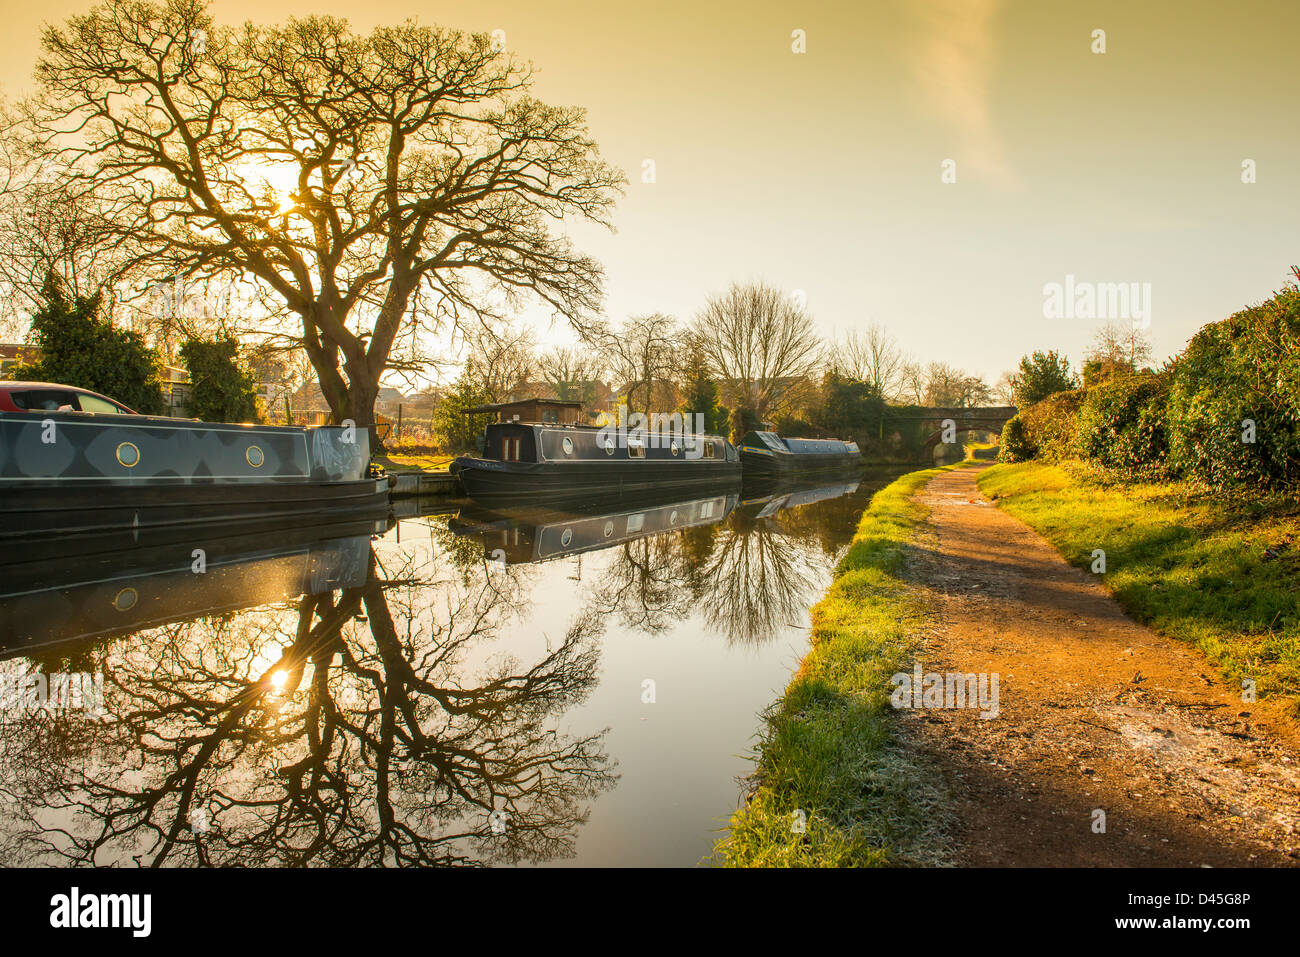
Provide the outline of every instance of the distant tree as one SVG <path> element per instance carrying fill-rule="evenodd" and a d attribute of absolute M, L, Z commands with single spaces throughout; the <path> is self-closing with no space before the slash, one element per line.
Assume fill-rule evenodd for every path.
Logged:
<path fill-rule="evenodd" d="M 59 280 L 51 273 L 41 293 L 41 304 L 32 315 L 27 342 L 39 351 L 39 359 L 13 372 L 14 379 L 47 381 L 86 389 L 104 394 L 144 414 L 161 414 L 163 410 L 161 385 L 162 360 L 136 333 L 118 329 L 100 317 L 100 296 L 96 294 L 89 297 L 65 293 Z"/>
<path fill-rule="evenodd" d="M 478 437 L 490 419 L 489 414 L 469 414 L 467 410 L 490 402 L 481 368 L 477 368 L 475 360 L 471 357 L 467 362 L 462 372 L 442 398 L 434 413 L 432 423 L 434 432 L 445 452 L 471 451 L 475 449 Z"/>
<path fill-rule="evenodd" d="M 845 377 L 833 369 L 824 375 L 820 390 L 821 400 L 812 412 L 812 424 L 822 433 L 844 439 L 853 438 L 861 441 L 869 435 L 879 438 L 883 431 L 882 426 L 885 402 L 875 387 L 857 378 Z"/>
<path fill-rule="evenodd" d="M 1014 385 L 1015 374 L 1009 371 L 1003 371 L 991 389 L 993 399 L 1004 405 L 1015 405 Z"/>
<path fill-rule="evenodd" d="M 527 397 L 516 394 L 528 383 L 536 371 L 535 336 L 531 327 L 520 324 L 505 323 L 494 325 L 482 325 L 467 333 L 466 340 L 472 365 L 466 367 L 479 377 L 480 384 L 488 402 L 500 402 Z"/>
<path fill-rule="evenodd" d="M 903 363 L 900 372 L 900 398 L 915 405 L 924 405 L 927 382 L 926 369 L 918 362 L 910 360 Z"/>
<path fill-rule="evenodd" d="M 1050 395 L 1078 387 L 1079 382 L 1072 372 L 1068 358 L 1054 350 L 1048 352 L 1036 351 L 1021 359 L 1018 372 L 1013 374 L 1010 381 L 1013 403 L 1020 408 L 1027 408 Z"/>
<path fill-rule="evenodd" d="M 709 364 L 724 381 L 736 388 L 738 407 L 732 414 L 734 423 L 739 412 L 742 421 L 772 419 L 798 401 L 800 388 L 812 377 L 822 358 L 823 344 L 806 309 L 790 295 L 759 281 L 743 285 L 734 282 L 726 293 L 710 298 L 695 322 L 694 334 Z"/>
<path fill-rule="evenodd" d="M 992 391 L 981 377 L 971 375 L 945 363 L 931 362 L 926 369 L 926 383 L 924 401 L 927 406 L 970 408 L 988 404 L 992 397 Z"/>
<path fill-rule="evenodd" d="M 601 367 L 599 358 L 589 350 L 582 347 L 557 347 L 538 357 L 537 366 L 542 378 L 555 393 L 556 398 L 566 401 L 579 401 L 588 409 L 595 400 L 600 382 Z"/>
<path fill-rule="evenodd" d="M 234 338 L 227 337 L 218 339 L 190 339 L 181 346 L 179 354 L 189 373 L 191 385 L 190 415 L 205 421 L 218 422 L 253 422 L 257 420 L 256 387 L 252 374 L 239 361 L 239 344 Z"/>
<path fill-rule="evenodd" d="M 895 399 L 903 388 L 904 356 L 894 340 L 882 326 L 873 323 L 863 331 L 851 330 L 832 352 L 832 362 L 842 376 L 865 383 L 885 400 Z"/>
<path fill-rule="evenodd" d="M 699 414 L 703 416 L 703 431 L 708 434 L 720 434 L 728 429 L 730 410 L 720 404 L 718 385 L 711 375 L 702 351 L 697 346 L 687 351 L 685 379 L 683 383 L 683 399 L 679 411 L 688 414 Z"/>
<path fill-rule="evenodd" d="M 601 337 L 601 345 L 614 364 L 615 372 L 623 381 L 618 385 L 626 385 L 629 412 L 664 412 L 676 406 L 675 396 L 654 409 L 654 387 L 660 385 L 660 400 L 668 400 L 664 393 L 671 389 L 674 370 L 677 363 L 679 329 L 676 318 L 660 313 L 630 317 L 618 330 L 605 332 Z M 635 399 L 638 391 L 643 399 L 639 404 Z"/>
<path fill-rule="evenodd" d="M 1091 366 L 1094 378 L 1104 378 L 1116 371 L 1135 372 L 1151 361 L 1153 354 L 1152 344 L 1144 331 L 1129 323 L 1112 321 L 1098 328 L 1094 334 L 1091 348 L 1086 357 Z"/>

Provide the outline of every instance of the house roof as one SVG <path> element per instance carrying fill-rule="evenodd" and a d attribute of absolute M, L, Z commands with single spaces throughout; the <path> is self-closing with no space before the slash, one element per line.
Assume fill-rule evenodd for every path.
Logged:
<path fill-rule="evenodd" d="M 582 405 L 580 401 L 545 398 L 531 398 L 507 402 L 486 404 L 465 410 L 466 414 L 485 413 L 498 411 L 503 409 L 535 404 L 582 409 Z"/>

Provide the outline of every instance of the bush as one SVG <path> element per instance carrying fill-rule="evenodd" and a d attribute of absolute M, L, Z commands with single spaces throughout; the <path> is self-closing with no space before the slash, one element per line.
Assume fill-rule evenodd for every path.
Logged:
<path fill-rule="evenodd" d="M 252 422 L 257 420 L 256 394 L 254 382 L 250 373 L 237 363 L 238 344 L 232 337 L 214 340 L 189 339 L 178 352 L 190 375 L 191 391 L 188 411 L 191 416 L 210 422 Z"/>
<path fill-rule="evenodd" d="M 52 277 L 47 280 L 42 293 L 43 302 L 32 316 L 27 342 L 39 351 L 40 359 L 11 372 L 14 379 L 44 381 L 85 389 L 103 394 L 143 414 L 162 414 L 163 402 L 160 380 L 163 362 L 158 354 L 146 346 L 143 339 L 136 333 L 115 328 L 111 323 L 99 317 L 100 298 L 67 295 L 57 280 Z"/>
<path fill-rule="evenodd" d="M 1170 389 L 1168 412 L 1170 464 L 1183 475 L 1213 487 L 1248 485 L 1279 487 L 1300 482 L 1300 291 L 1292 284 L 1267 301 L 1200 330 L 1179 358 Z M 1254 423 L 1253 443 L 1247 421 Z"/>
<path fill-rule="evenodd" d="M 1166 472 L 1168 448 L 1166 420 L 1169 389 L 1167 377 L 1151 372 L 1117 375 L 1088 390 L 1078 412 L 1074 443 L 1078 454 L 1104 467 L 1118 471 L 1130 477 L 1155 478 Z"/>
<path fill-rule="evenodd" d="M 1006 422 L 1001 435 L 998 461 L 1010 463 L 1022 462 L 1034 458 L 1037 451 L 1030 441 L 1022 414 L 1018 414 Z"/>
<path fill-rule="evenodd" d="M 1027 443 L 1034 449 L 1034 457 L 1051 462 L 1058 462 L 1076 455 L 1074 443 L 1078 411 L 1086 394 L 1084 390 L 1072 390 L 1054 394 L 1020 412 L 1017 417 L 1023 419 Z"/>

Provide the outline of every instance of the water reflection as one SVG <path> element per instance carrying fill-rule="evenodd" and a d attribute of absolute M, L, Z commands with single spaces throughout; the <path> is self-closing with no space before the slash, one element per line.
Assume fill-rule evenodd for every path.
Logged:
<path fill-rule="evenodd" d="M 0 864 L 359 866 L 547 862 L 571 857 L 592 804 L 618 780 L 605 729 L 572 732 L 564 723 L 596 688 L 605 631 L 662 635 L 693 614 L 730 645 L 758 647 L 805 618 L 863 506 L 850 484 L 814 489 L 730 489 L 688 500 L 596 503 L 574 511 L 490 511 L 466 504 L 455 516 L 428 516 L 390 528 L 388 519 L 185 539 L 180 533 L 146 542 L 66 541 L 0 567 L 0 674 L 15 688 L 27 674 L 74 670 L 104 674 L 105 715 L 10 708 L 0 716 Z M 564 562 L 571 590 L 558 610 L 535 584 L 549 563 Z"/>

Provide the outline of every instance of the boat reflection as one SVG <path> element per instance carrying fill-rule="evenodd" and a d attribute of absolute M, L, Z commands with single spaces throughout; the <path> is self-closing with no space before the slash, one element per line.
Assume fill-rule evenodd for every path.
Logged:
<path fill-rule="evenodd" d="M 723 521 L 738 504 L 741 489 L 737 483 L 732 489 L 713 495 L 684 500 L 678 499 L 656 504 L 653 498 L 642 496 L 598 500 L 566 511 L 542 507 L 489 509 L 477 504 L 461 509 L 458 517 L 448 524 L 455 534 L 479 539 L 488 558 L 508 564 L 533 563 L 615 546 L 647 537 Z"/>
<path fill-rule="evenodd" d="M 57 537 L 5 557 L 0 563 L 0 656 L 33 653 L 50 646 L 133 632 L 143 628 L 364 584 L 370 537 L 388 531 L 387 518 L 326 522 L 307 527 L 273 527 L 221 536 L 212 530 L 176 528 L 132 548 L 122 548 L 112 535 Z"/>

